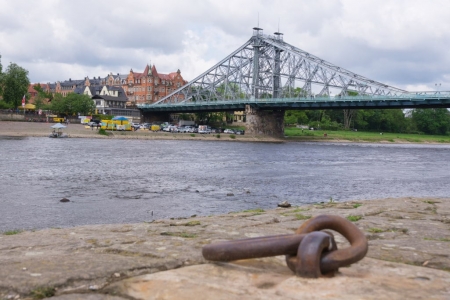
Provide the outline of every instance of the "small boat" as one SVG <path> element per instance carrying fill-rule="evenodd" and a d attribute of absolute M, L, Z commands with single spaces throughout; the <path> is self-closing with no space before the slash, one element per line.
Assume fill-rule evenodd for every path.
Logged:
<path fill-rule="evenodd" d="M 58 132 L 53 132 L 48 136 L 51 138 L 68 138 L 68 135 L 66 133 Z"/>
<path fill-rule="evenodd" d="M 67 134 L 62 132 L 62 128 L 66 128 L 67 127 L 61 124 L 62 123 L 58 123 L 50 127 L 54 129 L 53 130 L 52 133 L 48 136 L 51 138 L 65 138 L 69 137 Z"/>

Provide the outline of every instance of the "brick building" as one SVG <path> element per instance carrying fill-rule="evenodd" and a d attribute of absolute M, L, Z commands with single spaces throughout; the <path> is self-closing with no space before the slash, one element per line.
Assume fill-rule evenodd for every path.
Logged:
<path fill-rule="evenodd" d="M 147 65 L 142 73 L 138 73 L 131 70 L 126 79 L 126 83 L 123 84 L 123 88 L 128 98 L 130 103 L 134 104 L 153 103 L 159 100 L 172 92 L 187 83 L 183 78 L 180 71 L 175 72 L 167 74 L 162 74 L 157 72 L 155 65 L 151 67 Z"/>
<path fill-rule="evenodd" d="M 102 90 L 105 85 L 109 91 L 113 87 L 121 87 L 127 100 L 127 106 L 132 106 L 143 103 L 152 103 L 157 101 L 164 97 L 183 85 L 187 83 L 181 75 L 180 70 L 167 74 L 161 74 L 157 72 L 155 65 L 151 67 L 147 65 L 142 73 L 133 72 L 132 68 L 128 74 L 108 74 L 105 78 L 95 77 L 92 80 L 87 77 L 81 80 L 71 80 L 59 81 L 53 84 L 49 83 L 41 85 L 44 91 L 54 93 L 59 93 L 65 96 L 69 93 L 75 92 L 80 93 L 86 93 L 86 87 L 97 87 L 97 90 Z M 29 88 L 31 103 L 37 94 L 33 87 L 36 84 L 31 84 Z"/>

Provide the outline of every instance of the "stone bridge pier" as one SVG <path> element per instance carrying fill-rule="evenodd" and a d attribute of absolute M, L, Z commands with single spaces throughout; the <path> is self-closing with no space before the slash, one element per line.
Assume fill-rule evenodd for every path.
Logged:
<path fill-rule="evenodd" d="M 264 135 L 276 137 L 284 137 L 284 110 L 260 110 L 250 105 L 246 105 L 245 109 L 246 117 L 246 134 L 255 135 Z"/>

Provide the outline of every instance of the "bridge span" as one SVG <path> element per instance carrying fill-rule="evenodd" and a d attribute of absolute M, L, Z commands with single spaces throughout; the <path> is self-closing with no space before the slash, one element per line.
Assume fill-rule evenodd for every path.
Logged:
<path fill-rule="evenodd" d="M 409 92 L 362 76 L 328 62 L 294 46 L 284 42 L 282 33 L 277 32 L 272 35 L 265 35 L 261 28 L 253 28 L 253 36 L 243 45 L 208 70 L 191 81 L 155 103 L 138 105 L 146 121 L 156 120 L 158 115 L 166 116 L 170 113 L 181 113 L 231 111 L 245 111 L 247 116 L 247 133 L 252 134 L 261 134 L 279 136 L 284 134 L 284 110 L 344 109 L 428 108 L 437 108 L 450 107 L 450 92 Z"/>

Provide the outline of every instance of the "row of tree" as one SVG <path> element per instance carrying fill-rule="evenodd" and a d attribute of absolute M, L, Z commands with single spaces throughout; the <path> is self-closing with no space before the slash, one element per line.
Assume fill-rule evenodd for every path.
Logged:
<path fill-rule="evenodd" d="M 450 133 L 450 113 L 448 109 L 444 108 L 434 108 L 430 109 L 414 109 L 410 110 L 394 109 L 369 109 L 347 110 L 303 110 L 299 111 L 291 110 L 285 112 L 285 125 L 303 124 L 309 127 L 319 128 L 327 130 L 347 130 L 354 129 L 368 131 L 386 132 L 407 133 L 423 133 L 435 135 L 446 135 Z"/>

